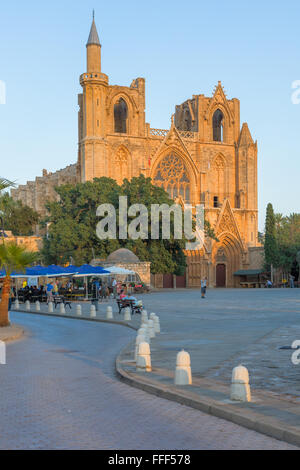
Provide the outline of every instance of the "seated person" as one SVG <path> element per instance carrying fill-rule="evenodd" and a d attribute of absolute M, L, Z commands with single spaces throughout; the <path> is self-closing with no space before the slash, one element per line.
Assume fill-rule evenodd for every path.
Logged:
<path fill-rule="evenodd" d="M 126 295 L 123 300 L 131 300 L 133 301 L 133 305 L 136 307 L 140 307 L 142 308 L 143 304 L 142 306 L 142 301 L 138 300 L 133 295 L 129 294 L 130 295 Z"/>
<path fill-rule="evenodd" d="M 119 298 L 121 299 L 119 300 L 123 300 L 126 296 L 126 293 L 125 295 L 124 290 L 121 290 Z"/>

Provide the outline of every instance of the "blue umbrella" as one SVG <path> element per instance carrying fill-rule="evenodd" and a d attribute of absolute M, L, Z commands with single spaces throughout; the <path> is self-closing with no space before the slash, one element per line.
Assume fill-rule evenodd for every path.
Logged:
<path fill-rule="evenodd" d="M 87 277 L 95 275 L 109 274 L 109 271 L 108 271 L 103 268 L 99 266 L 92 266 L 88 264 L 86 264 L 79 267 L 74 277 Z"/>

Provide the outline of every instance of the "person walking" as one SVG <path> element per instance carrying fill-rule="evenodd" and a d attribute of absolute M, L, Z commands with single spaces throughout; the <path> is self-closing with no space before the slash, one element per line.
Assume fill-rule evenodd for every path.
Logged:
<path fill-rule="evenodd" d="M 290 288 L 294 288 L 295 286 L 294 282 L 295 278 L 291 273 L 289 276 L 290 284 Z"/>
<path fill-rule="evenodd" d="M 206 277 L 203 279 L 201 279 L 201 298 L 205 298 L 206 291 L 207 285 L 207 279 Z"/>
<path fill-rule="evenodd" d="M 112 281 L 112 285 L 113 295 L 116 300 L 117 297 L 117 282 L 115 278 L 113 278 Z"/>
<path fill-rule="evenodd" d="M 53 291 L 54 287 L 52 283 L 52 282 L 48 283 L 47 286 L 46 290 L 47 296 L 47 305 L 48 303 L 53 301 Z"/>
<path fill-rule="evenodd" d="M 98 311 L 99 292 L 99 286 L 100 288 L 99 282 L 97 279 L 93 279 L 92 284 L 92 303 L 95 307 L 96 311 Z"/>

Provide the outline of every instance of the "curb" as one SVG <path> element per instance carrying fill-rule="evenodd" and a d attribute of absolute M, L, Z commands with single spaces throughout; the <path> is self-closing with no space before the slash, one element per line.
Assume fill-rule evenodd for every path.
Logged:
<path fill-rule="evenodd" d="M 275 424 L 273 420 L 267 417 L 264 420 L 260 419 L 258 414 L 250 410 L 243 410 L 239 411 L 234 409 L 234 405 L 227 404 L 223 404 L 211 398 L 205 397 L 194 398 L 186 391 L 172 390 L 167 386 L 151 381 L 151 378 L 133 376 L 122 368 L 122 356 L 134 342 L 132 342 L 121 350 L 116 359 L 115 366 L 115 370 L 118 377 L 124 382 L 129 385 L 154 395 L 201 411 L 207 414 L 232 422 L 236 424 L 276 439 L 300 447 L 300 431 L 296 427 L 280 425 L 280 423 Z"/>
<path fill-rule="evenodd" d="M 78 316 L 63 314 L 58 313 L 54 312 L 53 313 L 45 312 L 28 311 L 28 310 L 19 309 L 17 310 L 12 310 L 17 313 L 19 313 L 17 312 L 23 313 L 39 315 L 44 316 L 73 319 L 80 320 L 95 322 L 98 322 L 114 324 L 125 326 L 134 330 L 137 331 L 138 328 L 137 328 L 133 326 L 128 323 L 120 321 L 115 321 L 97 318 L 86 317 L 82 316 Z"/>

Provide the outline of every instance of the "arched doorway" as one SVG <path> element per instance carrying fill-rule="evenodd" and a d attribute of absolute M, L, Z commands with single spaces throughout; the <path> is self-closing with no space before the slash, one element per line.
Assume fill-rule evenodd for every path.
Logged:
<path fill-rule="evenodd" d="M 232 233 L 224 232 L 220 235 L 218 234 L 219 241 L 214 245 L 213 252 L 213 264 L 215 267 L 215 282 L 216 287 L 237 287 L 237 279 L 234 275 L 234 272 L 242 268 L 241 262 L 242 260 L 242 248 L 237 238 Z"/>
<path fill-rule="evenodd" d="M 226 266 L 224 263 L 220 263 L 216 265 L 216 287 L 226 287 Z"/>

